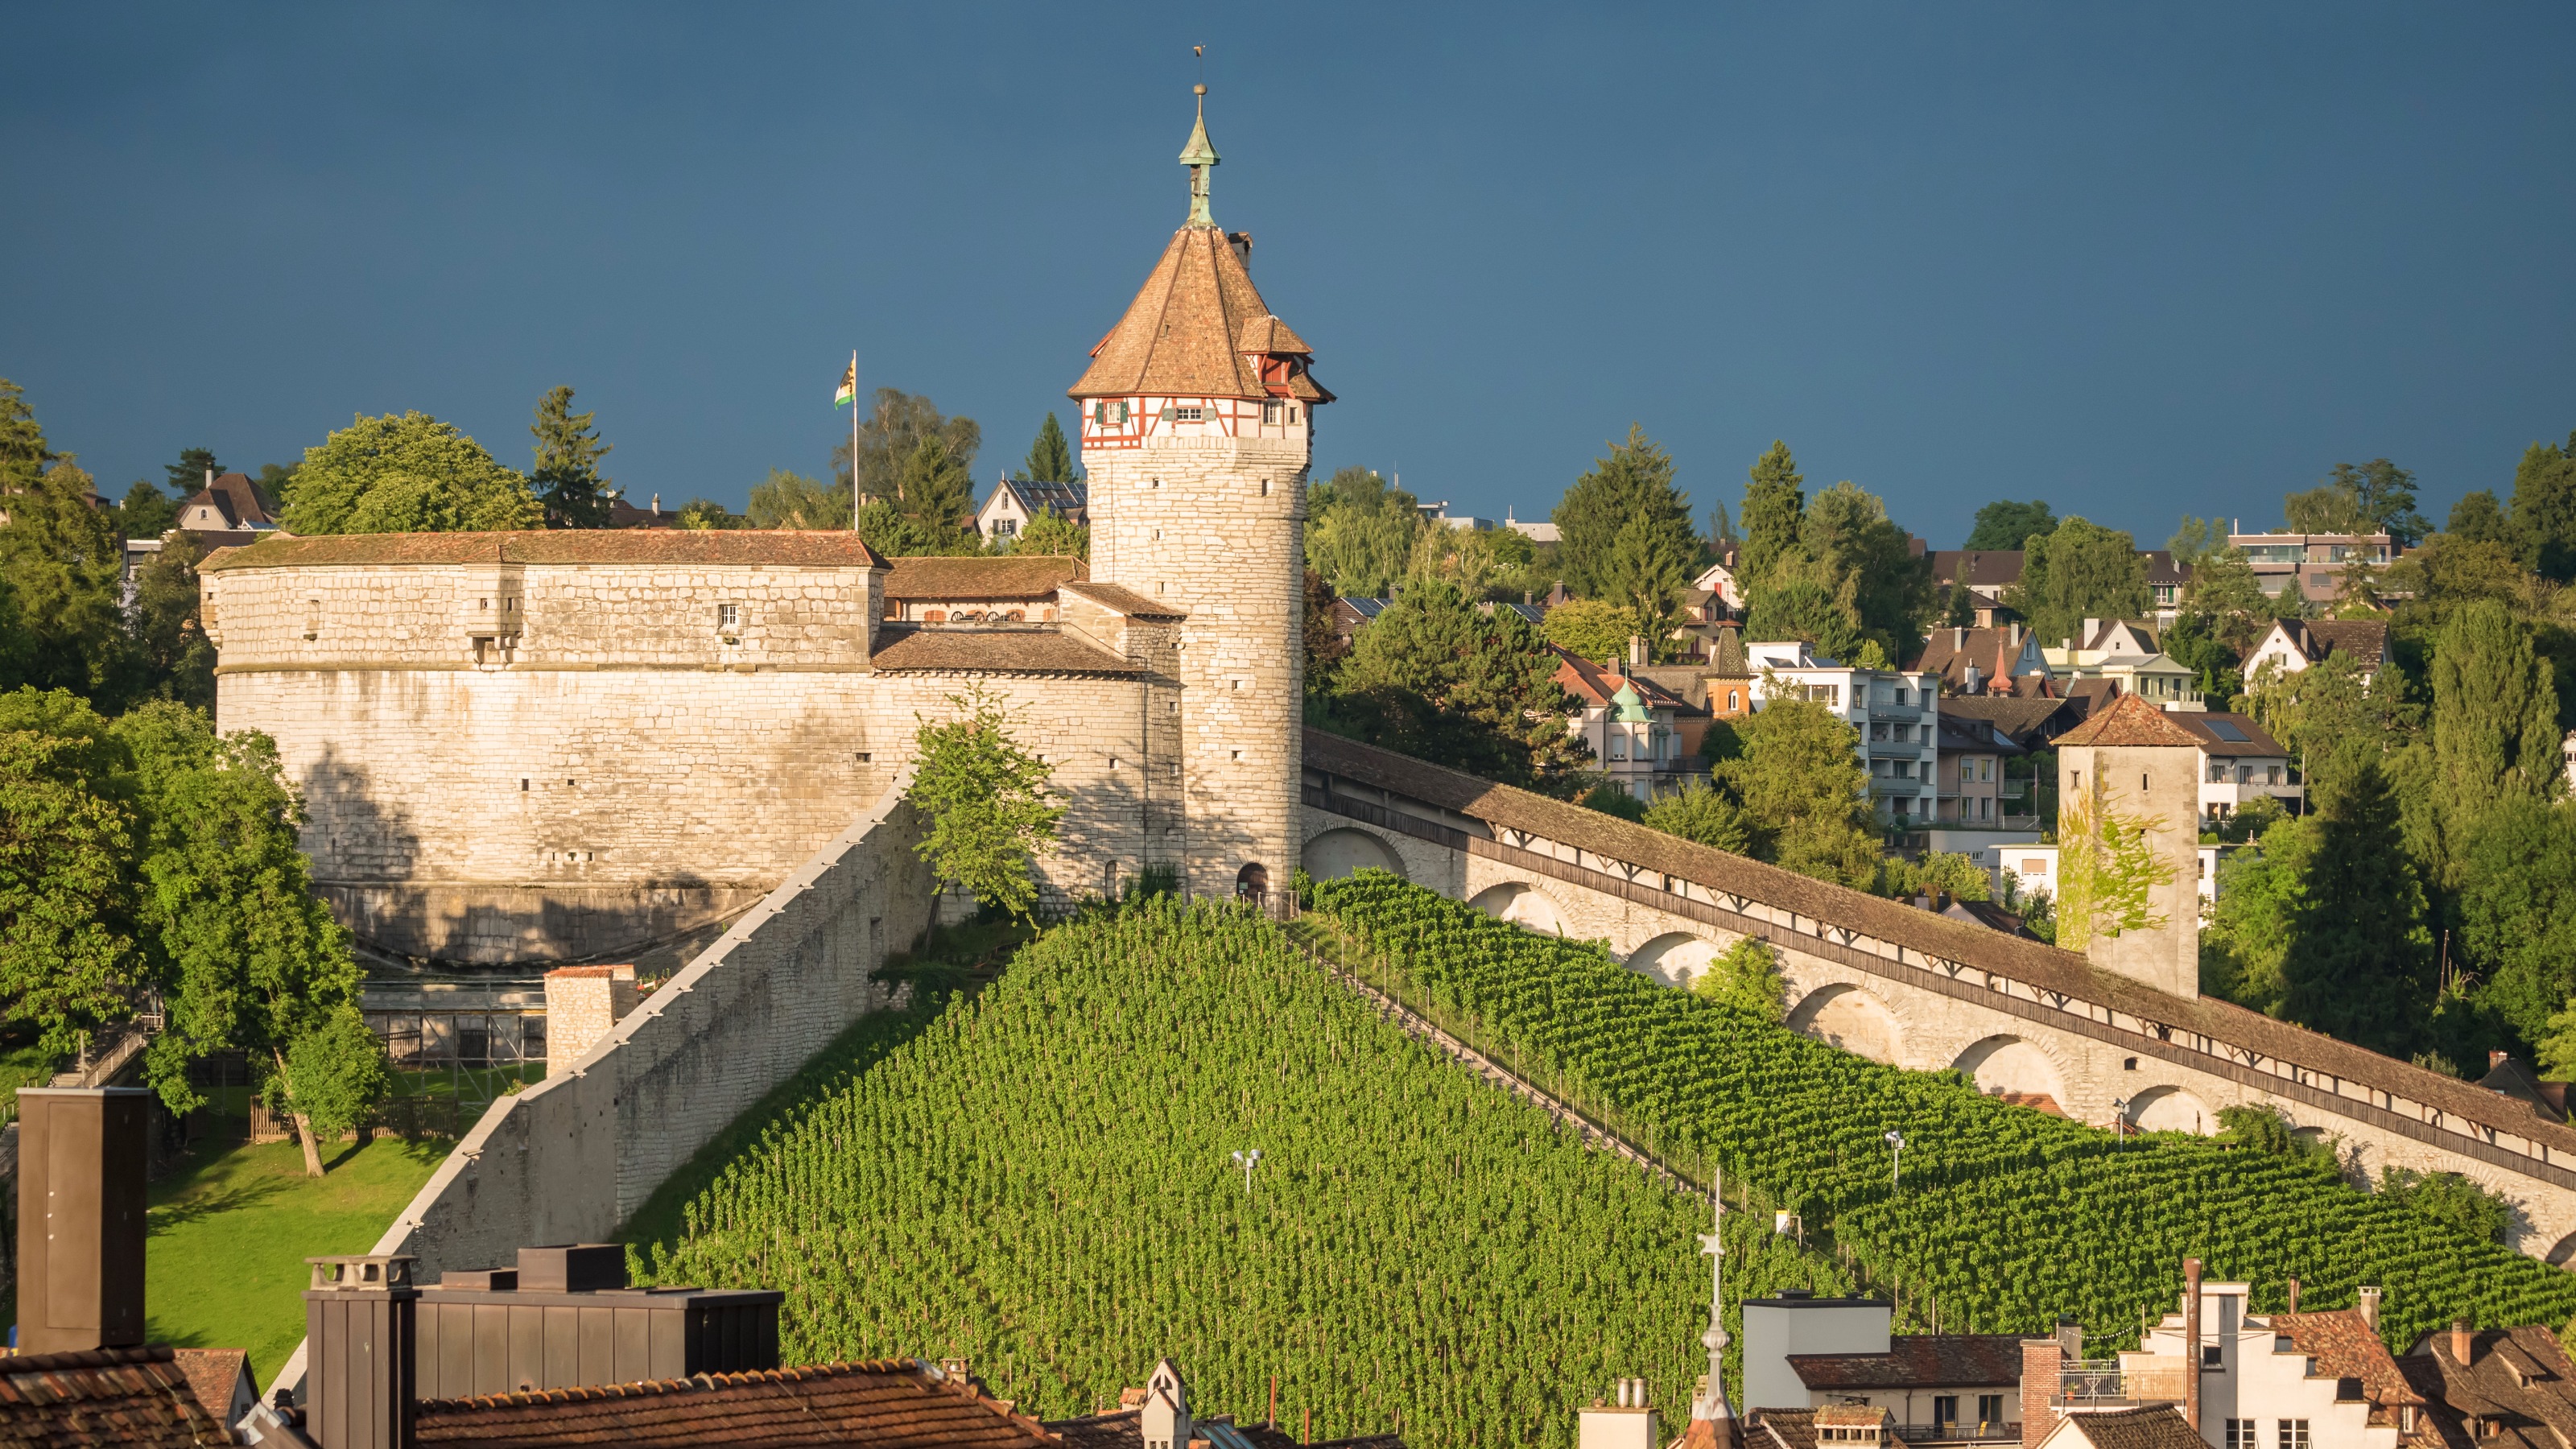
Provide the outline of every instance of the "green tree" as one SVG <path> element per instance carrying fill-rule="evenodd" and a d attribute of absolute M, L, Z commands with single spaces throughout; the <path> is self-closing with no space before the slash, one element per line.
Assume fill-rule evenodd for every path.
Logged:
<path fill-rule="evenodd" d="M 204 489 L 212 476 L 218 475 L 224 470 L 211 449 L 197 447 L 181 449 L 177 463 L 164 466 L 169 485 L 176 500 L 183 501 Z"/>
<path fill-rule="evenodd" d="M 130 539 L 151 539 L 170 529 L 176 521 L 178 504 L 146 480 L 137 479 L 131 486 L 117 509 L 116 526 L 121 536 Z"/>
<path fill-rule="evenodd" d="M 1753 843 L 1752 827 L 1741 804 L 1725 791 L 1694 780 L 1679 791 L 1665 793 L 1652 803 L 1642 819 L 1645 825 L 1696 843 L 1739 854 L 1749 853 Z"/>
<path fill-rule="evenodd" d="M 111 513 L 92 506 L 93 482 L 70 455 L 46 455 L 54 461 L 31 479 L 19 468 L 0 478 L 0 508 L 8 518 L 0 527 L 0 581 L 5 581 L 15 617 L 15 648 L 0 648 L 15 669 L 0 685 L 71 689 L 111 707 L 130 684 L 130 652 L 121 601 L 123 552 Z"/>
<path fill-rule="evenodd" d="M 1649 808 L 1623 785 L 1605 780 L 1584 791 L 1577 802 L 1586 808 L 1634 823 L 1643 822 Z"/>
<path fill-rule="evenodd" d="M 2394 545 L 2410 547 L 2432 530 L 2418 511 L 2414 475 L 2383 457 L 2363 464 L 2338 463 L 2319 487 L 2287 496 L 2284 510 L 2291 531 L 2312 534 L 2351 534 L 2388 533 Z"/>
<path fill-rule="evenodd" d="M 820 481 L 773 467 L 764 481 L 750 488 L 745 520 L 749 528 L 812 531 L 842 530 L 851 527 L 846 498 L 825 487 Z"/>
<path fill-rule="evenodd" d="M 2035 499 L 2027 502 L 2000 500 L 1982 506 L 1975 516 L 1971 532 L 1962 547 L 1966 550 L 2018 551 L 2024 549 L 2032 536 L 2050 534 L 2059 522 L 2047 502 Z"/>
<path fill-rule="evenodd" d="M 2239 654 L 2252 647 L 2269 628 L 2275 614 L 2275 602 L 2264 594 L 2244 549 L 2230 546 L 2203 554 L 2194 564 L 2182 598 L 2186 607 L 2211 621 L 2213 634 Z"/>
<path fill-rule="evenodd" d="M 1877 878 L 1880 831 L 1867 795 L 1867 771 L 1861 760 L 1859 732 L 1818 702 L 1779 696 L 1765 680 L 1766 703 L 1752 716 L 1734 722 L 1740 754 L 1715 766 L 1712 777 L 1738 801 L 1746 817 L 1755 857 L 1803 874 L 1864 890 Z"/>
<path fill-rule="evenodd" d="M 1052 509 L 1041 509 L 1008 545 L 1008 552 L 1036 555 L 1057 555 L 1088 559 L 1089 533 L 1087 525 L 1077 523 Z"/>
<path fill-rule="evenodd" d="M 141 674 L 136 688 L 146 695 L 208 710 L 214 708 L 216 653 L 202 626 L 200 582 L 197 567 L 206 553 L 203 544 L 186 532 L 177 532 L 142 564 L 135 576 L 135 596 L 129 619 L 135 662 Z"/>
<path fill-rule="evenodd" d="M 1883 860 L 1874 892 L 1897 900 L 1929 895 L 1946 895 L 1956 900 L 1988 901 L 1992 894 L 1992 883 L 1985 870 L 1966 854 L 1928 850 L 1916 861 L 1893 855 Z"/>
<path fill-rule="evenodd" d="M 1726 549 L 1737 546 L 1740 542 L 1733 518 L 1723 498 L 1712 501 L 1707 540 L 1713 553 L 1722 555 Z"/>
<path fill-rule="evenodd" d="M 1669 455 L 1634 424 L 1625 440 L 1608 444 L 1608 451 L 1566 491 L 1552 514 L 1559 530 L 1558 561 L 1568 588 L 1579 595 L 1620 603 L 1645 622 L 1665 618 L 1699 551 L 1686 495 L 1674 487 L 1675 467 Z"/>
<path fill-rule="evenodd" d="M 2230 547 L 2226 522 L 2214 517 L 2207 518 L 2184 515 L 2175 534 L 2168 539 L 2168 550 L 2177 564 L 2195 570 L 2205 561 L 2222 553 Z"/>
<path fill-rule="evenodd" d="M 1054 413 L 1050 410 L 1034 440 L 1022 468 L 1015 476 L 1021 481 L 1071 483 L 1079 480 L 1080 473 L 1073 451 Z"/>
<path fill-rule="evenodd" d="M 2476 820 L 2464 845 L 2458 879 L 2459 947 L 2488 976 L 2477 992 L 2484 1004 L 2494 1007 L 2526 1042 L 2543 1042 L 2552 1032 L 2552 1018 L 2576 993 L 2576 803 L 2543 803 L 2520 791 L 2509 794 Z"/>
<path fill-rule="evenodd" d="M 1307 566 L 1328 580 L 1339 596 L 1385 597 L 1408 570 L 1416 540 L 1427 526 L 1411 493 L 1391 487 L 1373 470 L 1348 466 L 1336 471 L 1327 482 L 1308 491 Z"/>
<path fill-rule="evenodd" d="M 1777 440 L 1752 466 L 1741 512 L 1744 535 L 1737 572 L 1738 585 L 1747 591 L 1764 582 L 1783 561 L 1800 556 L 1805 503 L 1803 479 L 1785 442 Z"/>
<path fill-rule="evenodd" d="M 1692 993 L 1747 1016 L 1776 1026 L 1785 1023 L 1787 986 L 1779 967 L 1777 951 L 1759 937 L 1745 936 L 1738 939 L 1690 983 Z"/>
<path fill-rule="evenodd" d="M 1479 611 L 1455 586 L 1434 579 L 1410 585 L 1359 634 L 1339 670 L 1334 693 L 1319 713 L 1321 725 L 1342 734 L 1497 781 L 1562 796 L 1582 784 L 1590 753 L 1570 734 L 1572 700 L 1554 680 L 1560 661 L 1526 620 L 1511 610 Z"/>
<path fill-rule="evenodd" d="M 296 1120 L 308 1176 L 323 1175 L 318 1143 L 354 1125 L 384 1090 L 381 1052 L 357 1015 L 362 973 L 350 952 L 349 938 L 318 897 L 296 834 L 307 817 L 268 737 L 252 730 L 218 738 L 203 712 L 161 702 L 144 706 L 118 720 L 112 729 L 135 773 L 139 823 L 135 867 L 139 935 L 150 972 L 167 1003 L 168 1025 L 146 1052 L 145 1074 L 171 1110 L 184 1113 L 201 1100 L 186 1079 L 189 1065 L 211 1052 L 233 1047 L 267 1063 L 271 1101 Z M 347 1022 L 356 1022 L 363 1044 L 348 1038 Z"/>
<path fill-rule="evenodd" d="M 1842 661 L 1857 661 L 1866 638 L 1850 579 L 1838 586 L 1824 577 L 1825 565 L 1800 553 L 1785 557 L 1749 595 L 1744 637 L 1761 643 L 1804 639 L 1820 655 Z"/>
<path fill-rule="evenodd" d="M 1978 603 L 1963 568 L 1954 579 L 1946 595 L 1940 621 L 1943 626 L 1952 628 L 1971 627 L 1975 625 Z"/>
<path fill-rule="evenodd" d="M 2200 983 L 2203 992 L 2268 1015 L 2279 1016 L 2287 987 L 2281 970 L 2291 931 L 2292 912 L 2315 848 L 2313 834 L 2304 820 L 2284 819 L 2270 824 L 2262 833 L 2259 847 L 2233 852 L 2219 866 L 2216 898 L 2199 938 Z"/>
<path fill-rule="evenodd" d="M 969 475 L 981 442 L 980 427 L 972 418 L 943 416 L 929 398 L 890 388 L 878 388 L 869 417 L 857 430 L 856 492 L 862 499 L 901 497 L 901 475 L 925 438 L 937 438 L 945 444 L 947 457 Z M 834 446 L 837 486 L 845 492 L 853 487 L 851 444 L 845 439 Z"/>
<path fill-rule="evenodd" d="M 2130 532 L 2103 528 L 2077 516 L 2069 516 L 2050 534 L 2027 549 L 2021 578 L 2007 589 L 2006 603 L 2025 618 L 2043 645 L 2078 635 L 2085 617 L 2109 619 L 2144 616 L 2151 604 L 2144 564 Z"/>
<path fill-rule="evenodd" d="M 897 501 L 902 514 L 944 551 L 953 551 L 974 542 L 972 483 L 965 460 L 959 459 L 945 435 L 923 435 L 895 477 Z"/>
<path fill-rule="evenodd" d="M 2571 432 L 2565 446 L 2533 443 L 2517 466 L 2511 506 L 2511 522 L 2524 566 L 2556 582 L 2576 581 L 2576 432 Z"/>
<path fill-rule="evenodd" d="M 614 446 L 601 441 L 593 424 L 594 413 L 571 414 L 570 405 L 575 390 L 566 385 L 551 388 L 542 399 L 530 430 L 535 440 L 531 486 L 543 505 L 548 526 L 559 528 L 597 528 L 607 526 L 612 502 L 622 495 L 599 470 L 599 461 Z"/>
<path fill-rule="evenodd" d="M 944 885 L 964 889 L 986 906 L 1001 909 L 1022 920 L 1031 918 L 1038 890 L 1030 869 L 1036 852 L 1052 845 L 1066 808 L 1048 784 L 1053 768 L 1012 738 L 1003 699 L 976 683 L 964 694 L 947 697 L 952 717 L 942 721 L 921 720 L 916 733 L 918 764 L 907 798 L 925 816 L 929 827 L 915 850 Z"/>
<path fill-rule="evenodd" d="M 498 463 L 481 446 L 449 424 L 415 411 L 372 419 L 361 416 L 307 452 L 288 491 L 281 524 L 298 535 L 465 531 L 516 531 L 542 527 L 545 512 L 523 475 Z"/>
<path fill-rule="evenodd" d="M 2241 686 L 2237 668 L 2241 657 L 2222 635 L 2223 623 L 2206 613 L 2193 610 L 2178 614 L 2173 624 L 2166 629 L 2158 641 L 2163 653 L 2194 671 L 2195 685 L 2205 695 L 2222 701 L 2231 698 Z"/>
<path fill-rule="evenodd" d="M 2492 490 L 2480 489 L 2466 494 L 2453 505 L 2442 532 L 2454 539 L 2483 541 L 2512 547 L 2516 540 L 2513 524 L 2503 505 Z"/>
<path fill-rule="evenodd" d="M 1932 559 L 1913 554 L 1909 537 L 1888 518 L 1882 501 L 1845 480 L 1815 495 L 1806 505 L 1802 527 L 1803 551 L 1823 569 L 1820 581 L 1850 603 L 1864 637 L 1876 641 L 1890 661 L 1915 652 L 1934 607 Z"/>
<path fill-rule="evenodd" d="M 119 768 L 122 752 L 89 704 L 69 692 L 21 689 L 0 696 L 0 999 L 13 1026 L 36 1031 L 41 1048 L 56 1055 L 76 1050 L 97 1029 L 129 1018 L 143 981 L 135 947 L 131 885 L 127 874 L 134 828 L 130 781 Z"/>
<path fill-rule="evenodd" d="M 2282 1017 L 2377 1051 L 2403 1055 L 2435 1001 L 2425 895 L 2403 847 L 2398 805 L 2379 754 L 2359 744 L 2345 746 L 2315 765 L 2308 774 L 2315 847 L 2289 912 L 2288 945 L 2282 961 Z"/>
<path fill-rule="evenodd" d="M 2098 770 L 2085 792 L 2061 800 L 2058 827 L 2060 851 L 2059 889 L 2055 901 L 2058 946 L 2071 951 L 2085 952 L 2095 937 L 2115 938 L 2130 931 L 2161 929 L 2168 919 L 2153 909 L 2152 890 L 2174 879 L 2173 863 L 2155 852 L 2150 836 L 2169 825 L 2165 819 L 2122 808 L 2115 797 L 2105 793 Z"/>
<path fill-rule="evenodd" d="M 2563 767 L 2552 664 L 2535 654 L 2531 633 L 2496 602 L 2477 602 L 2460 607 L 2451 617 L 2431 662 L 2433 692 L 2431 814 L 2435 837 L 2430 865 L 2436 884 L 2455 890 L 2460 884 L 2460 859 L 2481 815 L 2511 797 L 2546 801 L 2561 792 Z"/>
<path fill-rule="evenodd" d="M 1547 611 L 1540 629 L 1547 641 L 1589 662 L 1619 664 L 1626 658 L 1635 620 L 1628 612 L 1607 601 L 1586 598 L 1571 600 Z"/>
<path fill-rule="evenodd" d="M 678 528 L 697 530 L 724 530 L 746 527 L 746 521 L 742 516 L 733 514 L 722 503 L 699 496 L 682 506 L 675 514 L 675 523 Z"/>
<path fill-rule="evenodd" d="M 2547 1018 L 2544 1032 L 2537 1045 L 2536 1062 L 2545 1080 L 2576 1080 L 2576 997 L 2571 997 L 2563 1008 Z"/>
<path fill-rule="evenodd" d="M 2481 1242 L 2502 1243 L 2514 1215 L 2510 1204 L 2460 1173 L 2450 1172 L 2421 1173 L 2411 1169 L 2383 1166 L 2380 1173 L 2380 1192 L 2422 1214 Z"/>
<path fill-rule="evenodd" d="M 1349 653 L 1350 644 L 1340 635 L 1335 607 L 1337 597 L 1328 580 L 1311 568 L 1303 570 L 1303 693 L 1309 706 L 1316 707 L 1335 690 L 1340 662 Z"/>

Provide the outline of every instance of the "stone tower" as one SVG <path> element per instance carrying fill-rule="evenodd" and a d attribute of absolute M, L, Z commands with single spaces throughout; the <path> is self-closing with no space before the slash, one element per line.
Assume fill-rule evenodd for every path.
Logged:
<path fill-rule="evenodd" d="M 1311 349 L 1264 304 L 1247 271 L 1251 236 L 1221 231 L 1210 214 L 1209 176 L 1219 159 L 1206 133 L 1202 84 L 1198 120 L 1179 159 L 1191 174 L 1189 213 L 1122 319 L 1093 350 L 1091 365 L 1069 392 L 1079 406 L 1082 460 L 1088 476 L 1092 582 L 1133 592 L 1139 605 L 1181 615 L 1167 659 L 1172 688 L 1153 691 L 1154 733 L 1173 740 L 1172 754 L 1149 757 L 1140 787 L 1151 798 L 1177 788 L 1178 811 L 1148 811 L 1147 864 L 1177 864 L 1195 894 L 1284 889 L 1297 860 L 1301 762 L 1304 491 L 1316 408 L 1333 398 L 1310 377 Z"/>
<path fill-rule="evenodd" d="M 2163 879 L 2148 888 L 2146 906 L 2157 924 L 2112 935 L 2096 933 L 2084 948 L 2094 965 L 2188 999 L 2198 994 L 2198 803 L 2199 739 L 2150 702 L 2125 693 L 2059 740 L 2061 857 L 2076 849 L 2076 812 L 2086 810 L 2098 821 L 2105 813 L 2142 824 L 2149 853 L 2163 865 Z"/>

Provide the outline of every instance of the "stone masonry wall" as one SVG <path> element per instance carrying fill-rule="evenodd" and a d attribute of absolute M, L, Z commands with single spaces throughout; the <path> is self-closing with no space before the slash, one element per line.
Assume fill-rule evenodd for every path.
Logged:
<path fill-rule="evenodd" d="M 1262 864 L 1273 889 L 1284 888 L 1297 861 L 1302 687 L 1304 481 L 1310 451 L 1305 437 L 1273 438 L 1157 437 L 1134 449 L 1086 448 L 1092 534 L 1092 578 L 1187 611 L 1177 643 L 1177 712 L 1182 763 L 1183 808 L 1177 849 L 1155 841 L 1159 857 L 1187 861 L 1187 886 L 1196 893 L 1229 894 L 1245 864 Z"/>
<path fill-rule="evenodd" d="M 601 1038 L 568 1071 L 494 1103 L 375 1246 L 376 1253 L 416 1253 L 425 1281 L 445 1270 L 507 1265 L 522 1245 L 606 1240 L 681 1164 L 862 1015 L 892 1004 L 891 991 L 870 976 L 889 952 L 909 946 L 927 926 L 932 897 L 927 871 L 914 853 L 920 827 L 896 780 L 871 808 L 783 882 L 724 936 Z"/>

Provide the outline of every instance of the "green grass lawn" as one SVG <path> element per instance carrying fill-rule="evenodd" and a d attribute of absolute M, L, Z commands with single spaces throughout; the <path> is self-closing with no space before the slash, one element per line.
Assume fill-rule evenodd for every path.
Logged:
<path fill-rule="evenodd" d="M 300 1148 L 292 1142 L 243 1146 L 191 1158 L 150 1189 L 147 1298 L 150 1341 L 185 1346 L 246 1348 L 263 1389 L 303 1335 L 306 1256 L 365 1253 L 433 1172 L 452 1144 L 381 1137 L 363 1144 L 340 1144 L 326 1156 L 327 1174 L 319 1181 L 304 1177 Z"/>

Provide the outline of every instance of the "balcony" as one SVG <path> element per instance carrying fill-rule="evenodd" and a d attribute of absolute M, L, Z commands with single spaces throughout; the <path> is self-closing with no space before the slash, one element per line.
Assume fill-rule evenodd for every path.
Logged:
<path fill-rule="evenodd" d="M 2017 1422 L 1954 1423 L 1942 1425 L 1894 1425 L 1894 1434 L 1897 1441 L 1909 1444 L 1944 1445 L 1962 1445 L 2020 1443 L 2022 1425 Z"/>
<path fill-rule="evenodd" d="M 2180 1366 L 2124 1369 L 2117 1359 L 2069 1363 L 2060 1371 L 2058 1391 L 2051 1397 L 2051 1406 L 2072 1409 L 2103 1409 L 2183 1401 L 2185 1373 Z"/>

